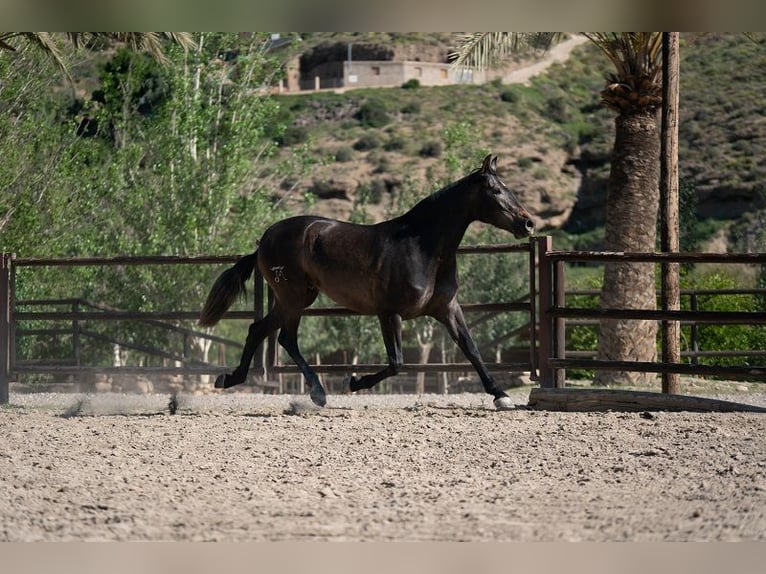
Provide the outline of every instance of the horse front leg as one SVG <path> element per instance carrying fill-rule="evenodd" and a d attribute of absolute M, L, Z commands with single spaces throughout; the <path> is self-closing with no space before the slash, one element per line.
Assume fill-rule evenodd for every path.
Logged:
<path fill-rule="evenodd" d="M 259 321 L 254 322 L 250 325 L 239 365 L 231 374 L 223 374 L 218 376 L 215 382 L 215 388 L 228 388 L 245 382 L 256 348 L 261 344 L 263 340 L 278 328 L 280 321 L 273 310 L 272 312 Z"/>
<path fill-rule="evenodd" d="M 497 410 L 511 410 L 515 408 L 510 398 L 496 383 L 484 364 L 479 351 L 469 331 L 461 307 L 454 299 L 444 315 L 433 315 L 438 320 L 444 324 L 452 338 L 477 371 L 485 391 L 494 397 L 494 404 Z"/>
<path fill-rule="evenodd" d="M 384 379 L 397 374 L 400 370 L 403 362 L 402 351 L 402 320 L 400 315 L 396 314 L 389 315 L 379 315 L 379 320 L 384 341 L 387 353 L 388 363 L 387 367 L 376 373 L 359 377 L 349 376 L 344 379 L 343 386 L 351 392 L 371 388 Z"/>

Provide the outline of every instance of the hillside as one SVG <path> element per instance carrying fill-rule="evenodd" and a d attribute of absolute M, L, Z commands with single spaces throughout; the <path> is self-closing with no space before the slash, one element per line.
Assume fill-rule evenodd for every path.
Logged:
<path fill-rule="evenodd" d="M 485 153 L 497 153 L 503 178 L 541 220 L 543 230 L 559 230 L 576 246 L 597 246 L 604 217 L 603 209 L 613 132 L 611 113 L 600 106 L 598 96 L 610 67 L 596 47 L 586 44 L 576 48 L 569 60 L 532 79 L 530 85 L 504 84 L 499 80 L 480 86 L 410 87 L 280 96 L 282 111 L 291 126 L 281 137 L 282 149 L 275 161 L 286 161 L 298 147 L 316 159 L 286 180 L 274 195 L 298 211 L 307 211 L 344 218 L 378 220 L 407 207 L 414 198 L 430 192 L 459 175 Z M 695 208 L 698 220 L 718 220 L 705 227 L 710 231 L 740 220 L 746 226 L 764 205 L 766 126 L 762 93 L 766 93 L 766 48 L 735 34 L 708 34 L 682 37 L 680 160 L 682 187 L 696 199 Z"/>

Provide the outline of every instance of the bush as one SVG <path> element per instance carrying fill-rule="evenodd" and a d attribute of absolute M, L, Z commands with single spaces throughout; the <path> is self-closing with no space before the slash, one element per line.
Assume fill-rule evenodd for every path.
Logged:
<path fill-rule="evenodd" d="M 419 155 L 422 157 L 432 157 L 436 158 L 441 156 L 443 152 L 443 144 L 439 141 L 432 141 L 425 144 L 419 151 Z"/>
<path fill-rule="evenodd" d="M 564 123 L 569 119 L 570 113 L 569 106 L 563 96 L 557 96 L 547 100 L 545 111 L 546 115 L 555 122 L 560 124 Z"/>
<path fill-rule="evenodd" d="M 302 126 L 292 126 L 287 128 L 286 128 L 283 134 L 277 138 L 277 143 L 282 147 L 287 147 L 300 144 L 306 142 L 309 137 L 309 132 L 307 128 Z"/>
<path fill-rule="evenodd" d="M 699 350 L 707 351 L 765 349 L 766 345 L 766 332 L 761 325 L 724 325 L 704 324 L 698 326 L 697 339 Z M 699 295 L 698 300 L 698 310 L 706 311 L 762 312 L 764 307 L 762 298 L 755 295 Z M 742 288 L 741 279 L 733 270 L 718 270 L 684 278 L 682 288 L 691 288 L 701 290 L 717 290 Z M 763 358 L 755 357 L 699 357 L 699 364 L 726 366 L 724 365 L 761 364 Z M 687 348 L 691 346 L 691 327 L 682 326 L 682 341 Z M 684 310 L 690 309 L 690 298 L 683 297 L 681 303 Z"/>
<path fill-rule="evenodd" d="M 517 160 L 517 164 L 520 169 L 524 170 L 529 168 L 533 165 L 534 161 L 532 158 L 528 157 L 522 157 Z"/>
<path fill-rule="evenodd" d="M 365 151 L 374 149 L 379 148 L 381 143 L 378 137 L 374 134 L 364 134 L 353 144 L 353 148 L 358 151 Z"/>
<path fill-rule="evenodd" d="M 415 114 L 420 113 L 421 109 L 421 104 L 418 102 L 411 102 L 404 105 L 401 109 L 401 113 L 406 114 Z"/>
<path fill-rule="evenodd" d="M 345 146 L 336 150 L 335 155 L 335 161 L 340 162 L 347 162 L 351 160 L 353 156 L 353 150 L 349 147 Z"/>
<path fill-rule="evenodd" d="M 394 135 L 384 145 L 384 149 L 387 151 L 400 151 L 404 149 L 406 145 L 406 141 L 403 137 Z"/>
<path fill-rule="evenodd" d="M 516 103 L 521 99 L 519 94 L 516 90 L 508 88 L 502 91 L 500 95 L 501 100 L 505 102 L 512 103 Z"/>
<path fill-rule="evenodd" d="M 408 80 L 402 84 L 401 88 L 404 89 L 416 89 L 420 88 L 421 85 L 418 79 L 414 78 Z"/>
<path fill-rule="evenodd" d="M 364 103 L 354 117 L 358 120 L 360 124 L 367 127 L 378 128 L 387 125 L 390 121 L 386 107 L 382 101 L 373 99 Z"/>

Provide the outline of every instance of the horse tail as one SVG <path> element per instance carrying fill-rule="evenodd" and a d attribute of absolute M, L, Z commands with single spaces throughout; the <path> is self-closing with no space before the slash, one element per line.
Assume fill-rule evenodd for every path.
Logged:
<path fill-rule="evenodd" d="M 246 290 L 246 281 L 250 278 L 257 262 L 257 249 L 253 254 L 242 257 L 233 266 L 222 273 L 215 282 L 200 313 L 198 324 L 203 327 L 210 327 L 216 324 L 224 313 L 230 308 L 238 296 L 245 294 Z"/>

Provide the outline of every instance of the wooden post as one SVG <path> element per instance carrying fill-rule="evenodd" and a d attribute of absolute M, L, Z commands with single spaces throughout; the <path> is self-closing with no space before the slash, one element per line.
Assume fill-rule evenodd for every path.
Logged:
<path fill-rule="evenodd" d="M 254 293 L 254 320 L 259 321 L 264 318 L 264 287 L 265 281 L 258 267 L 256 266 L 253 279 Z M 264 370 L 263 344 L 261 343 L 256 349 L 254 357 L 254 363 L 253 367 L 258 371 L 260 375 L 266 377 Z"/>
<path fill-rule="evenodd" d="M 565 306 L 565 291 L 564 268 L 564 261 L 559 260 L 555 262 L 553 282 L 553 300 L 555 308 L 561 308 Z M 558 317 L 553 320 L 554 332 L 553 341 L 555 358 L 563 360 L 566 356 L 566 345 L 565 341 L 566 331 L 566 319 L 562 317 Z M 566 371 L 562 368 L 554 369 L 554 387 L 561 388 L 565 387 L 565 377 Z"/>
<path fill-rule="evenodd" d="M 661 138 L 660 201 L 661 217 L 661 250 L 667 253 L 677 253 L 679 249 L 679 219 L 678 172 L 678 117 L 679 95 L 679 32 L 664 32 L 662 38 L 663 68 L 663 96 Z M 662 262 L 662 308 L 664 310 L 680 310 L 679 263 Z M 676 321 L 662 321 L 662 359 L 664 363 L 680 363 L 680 323 Z M 680 375 L 676 373 L 662 373 L 662 393 L 680 394 Z"/>
<path fill-rule="evenodd" d="M 699 351 L 699 331 L 698 324 L 695 320 L 691 326 L 691 348 L 693 353 L 691 359 L 691 364 L 696 365 L 699 363 L 699 358 L 697 354 Z M 690 297 L 690 309 L 694 312 L 699 311 L 698 293 L 693 292 Z"/>
<path fill-rule="evenodd" d="M 555 388 L 554 372 L 549 363 L 552 353 L 553 331 L 551 318 L 549 313 L 553 303 L 552 290 L 551 264 L 546 257 L 546 253 L 552 249 L 552 240 L 550 236 L 535 238 L 538 256 L 539 274 L 539 348 L 538 361 L 540 386 L 544 388 Z"/>
<path fill-rule="evenodd" d="M 75 364 L 80 367 L 81 363 L 80 327 L 79 320 L 77 316 L 80 310 L 80 300 L 75 300 L 72 304 L 72 311 L 75 316 L 72 321 L 72 347 Z"/>
<path fill-rule="evenodd" d="M 11 350 L 12 343 L 11 338 L 12 310 L 11 275 L 12 255 L 3 252 L 0 257 L 0 404 L 7 404 L 9 400 L 9 387 L 12 355 Z"/>
<path fill-rule="evenodd" d="M 267 381 L 273 377 L 273 368 L 277 363 L 277 337 L 276 333 L 272 333 L 267 337 L 266 356 L 266 363 L 264 367 L 265 372 L 264 375 Z M 274 296 L 273 291 L 269 288 L 267 291 L 267 306 L 270 311 L 274 304 Z M 280 373 L 279 378 L 280 383 L 278 392 L 283 393 L 283 378 Z"/>
<path fill-rule="evenodd" d="M 529 321 L 530 329 L 529 334 L 530 356 L 530 376 L 531 380 L 539 380 L 538 367 L 537 315 L 536 309 L 537 297 L 537 268 L 540 264 L 536 265 L 537 257 L 534 240 L 530 238 L 529 247 L 529 300 L 530 306 Z"/>

